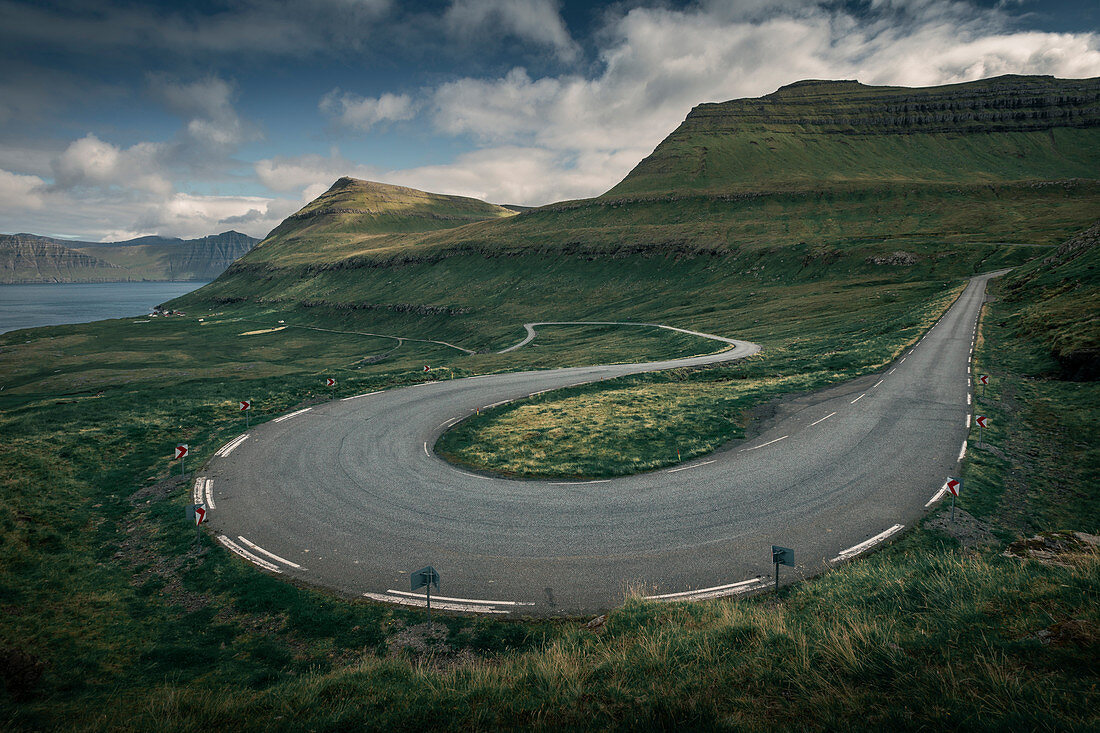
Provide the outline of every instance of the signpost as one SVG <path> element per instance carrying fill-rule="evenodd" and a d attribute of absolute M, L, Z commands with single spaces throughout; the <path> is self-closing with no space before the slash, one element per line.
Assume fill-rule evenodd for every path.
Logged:
<path fill-rule="evenodd" d="M 204 523 L 207 518 L 207 509 L 204 503 L 195 504 L 187 505 L 185 511 L 187 519 L 194 522 L 198 526 Z"/>
<path fill-rule="evenodd" d="M 337 381 L 333 378 L 326 378 L 325 382 L 327 387 L 335 387 Z"/>
<path fill-rule="evenodd" d="M 245 412 L 246 416 L 246 428 L 247 430 L 250 424 L 249 413 L 251 411 L 253 402 L 250 398 L 249 400 L 243 400 L 239 401 L 240 411 Z"/>
<path fill-rule="evenodd" d="M 983 429 L 988 426 L 988 417 L 981 415 L 977 415 L 975 421 L 979 428 L 979 447 L 983 442 L 982 438 L 983 434 Z"/>
<path fill-rule="evenodd" d="M 988 383 L 988 379 L 989 379 L 987 375 L 979 375 L 979 382 L 982 386 L 982 391 L 981 393 L 984 398 L 985 387 Z"/>
<path fill-rule="evenodd" d="M 178 444 L 176 447 L 176 451 L 174 459 L 181 461 L 181 475 L 185 475 L 184 459 L 189 451 L 189 446 L 186 444 Z"/>
<path fill-rule="evenodd" d="M 429 630 L 431 629 L 431 617 L 430 596 L 431 586 L 435 585 L 437 592 L 439 588 L 440 574 L 431 566 L 427 566 L 413 573 L 410 578 L 411 584 L 411 591 L 415 591 L 422 587 L 426 587 L 426 593 Z"/>
<path fill-rule="evenodd" d="M 423 368 L 424 373 L 425 372 L 427 372 L 431 371 L 431 367 L 429 365 L 425 365 Z"/>
<path fill-rule="evenodd" d="M 779 588 L 779 565 L 784 565 L 794 567 L 794 553 L 793 549 L 776 546 L 772 546 L 772 560 L 775 566 L 775 587 L 777 592 Z"/>
<path fill-rule="evenodd" d="M 945 485 L 948 490 L 952 495 L 951 523 L 953 523 L 955 510 L 955 500 L 961 490 L 961 480 L 949 476 Z"/>

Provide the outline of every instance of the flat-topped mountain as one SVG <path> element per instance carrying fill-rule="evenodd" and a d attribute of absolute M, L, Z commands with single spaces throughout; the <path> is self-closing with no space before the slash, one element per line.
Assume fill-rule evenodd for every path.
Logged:
<path fill-rule="evenodd" d="M 1061 79 L 1033 76 L 1003 76 L 979 81 L 926 88 L 866 86 L 855 81 L 801 81 L 762 97 L 695 106 L 683 123 L 607 195 L 610 199 L 630 194 L 696 191 L 761 191 L 853 183 L 904 181 L 972 183 L 1042 179 L 1096 178 L 1099 149 L 1097 130 L 1100 126 L 1100 79 Z"/>
<path fill-rule="evenodd" d="M 0 235 L 0 283 L 102 282 L 194 280 L 212 280 L 222 273 L 229 265 L 252 248 L 258 240 L 235 230 L 190 240 L 150 236 L 120 242 L 100 243 L 65 240 L 30 234 Z"/>

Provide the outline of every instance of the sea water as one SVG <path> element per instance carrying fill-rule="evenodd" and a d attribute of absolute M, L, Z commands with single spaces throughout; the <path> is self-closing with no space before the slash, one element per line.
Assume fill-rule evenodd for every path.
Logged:
<path fill-rule="evenodd" d="M 31 327 L 77 323 L 147 314 L 155 306 L 203 286 L 206 282 L 140 282 L 28 284 L 0 285 L 0 333 Z"/>

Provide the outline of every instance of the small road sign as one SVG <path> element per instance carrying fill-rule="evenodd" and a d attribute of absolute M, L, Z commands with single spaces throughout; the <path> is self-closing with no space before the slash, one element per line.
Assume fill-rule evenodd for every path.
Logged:
<path fill-rule="evenodd" d="M 179 460 L 184 458 L 188 454 L 189 450 L 189 446 L 186 444 L 180 444 L 176 446 L 174 460 Z"/>
<path fill-rule="evenodd" d="M 427 566 L 411 574 L 410 579 L 411 591 L 415 591 L 422 587 L 426 587 L 426 600 L 427 606 L 429 630 L 431 627 L 431 612 L 430 599 L 431 587 L 433 584 L 438 592 L 440 577 L 438 572 L 431 566 Z"/>
<path fill-rule="evenodd" d="M 952 495 L 951 522 L 954 520 L 955 506 L 955 501 L 961 490 L 961 480 L 949 476 L 945 485 L 948 490 Z"/>
<path fill-rule="evenodd" d="M 983 386 L 988 384 L 988 376 L 986 375 L 980 375 L 979 377 L 979 381 Z"/>
<path fill-rule="evenodd" d="M 779 588 L 779 568 L 780 564 L 792 567 L 794 566 L 794 549 L 777 546 L 772 546 L 772 560 L 775 566 L 775 587 L 777 592 Z"/>
<path fill-rule="evenodd" d="M 252 409 L 252 400 L 239 400 L 240 411 L 247 411 Z"/>
<path fill-rule="evenodd" d="M 207 509 L 204 503 L 200 503 L 198 504 L 188 505 L 186 508 L 186 515 L 188 520 L 192 521 L 197 525 L 203 524 L 207 518 Z"/>
<path fill-rule="evenodd" d="M 424 373 L 425 372 L 427 372 L 431 371 L 431 367 L 429 365 L 425 365 L 423 368 Z"/>
<path fill-rule="evenodd" d="M 980 416 L 976 416 L 975 421 L 979 427 L 984 428 L 988 426 L 987 423 L 988 418 L 985 416 L 978 415 Z"/>
<path fill-rule="evenodd" d="M 328 378 L 325 380 L 326 386 L 330 387 L 334 387 L 336 384 L 336 380 L 333 378 Z"/>

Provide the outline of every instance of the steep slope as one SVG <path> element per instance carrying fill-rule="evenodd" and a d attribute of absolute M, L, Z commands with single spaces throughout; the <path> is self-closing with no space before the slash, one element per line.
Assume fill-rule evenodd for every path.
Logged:
<path fill-rule="evenodd" d="M 1100 156 L 1100 79 L 1062 80 L 1051 77 L 1004 76 L 975 82 L 922 89 L 865 86 L 854 81 L 806 81 L 786 86 L 764 97 L 697 106 L 684 122 L 605 197 L 680 191 L 769 191 L 867 182 L 990 183 L 1097 176 L 1095 162 Z"/>
<path fill-rule="evenodd" d="M 261 243 L 264 259 L 292 250 L 311 249 L 329 250 L 353 243 L 362 243 L 380 235 L 427 232 L 455 227 L 470 223 L 513 216 L 515 211 L 472 198 L 431 193 L 404 187 L 343 177 L 336 181 L 330 189 L 282 222 Z"/>
<path fill-rule="evenodd" d="M 124 279 L 125 270 L 117 265 L 76 249 L 65 246 L 50 238 L 27 234 L 0 235 L 0 283 L 25 283 L 32 282 L 47 283 L 70 282 L 106 282 Z"/>
<path fill-rule="evenodd" d="M 1019 307 L 1015 330 L 1017 336 L 1032 339 L 1045 345 L 1060 367 L 1062 378 L 1089 380 L 1100 379 L 1100 220 L 1090 227 L 1066 241 L 1053 253 L 1010 274 L 999 287 L 1006 300 Z"/>
<path fill-rule="evenodd" d="M 150 236 L 120 242 L 102 243 L 61 240 L 29 234 L 0 235 L 0 283 L 157 281 L 162 280 L 212 280 L 222 273 L 229 265 L 252 248 L 259 240 L 234 230 L 191 240 Z"/>

